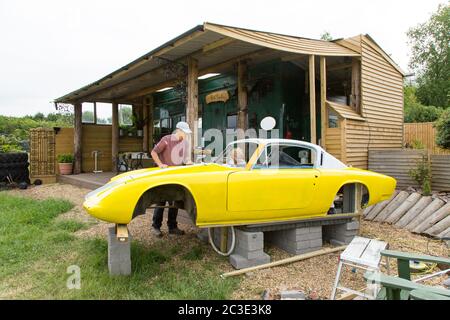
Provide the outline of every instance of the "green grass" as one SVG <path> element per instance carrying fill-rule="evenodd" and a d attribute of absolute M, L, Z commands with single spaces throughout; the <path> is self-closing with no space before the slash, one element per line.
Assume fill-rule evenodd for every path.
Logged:
<path fill-rule="evenodd" d="M 125 277 L 111 277 L 108 272 L 107 263 L 107 243 L 105 239 L 84 240 L 76 237 L 73 232 L 87 228 L 85 224 L 74 220 L 54 219 L 59 215 L 71 209 L 73 205 L 65 200 L 48 200 L 40 201 L 12 196 L 0 191 L 0 298 L 16 299 L 20 298 L 41 299 L 227 299 L 238 286 L 238 279 L 221 279 L 219 275 L 221 270 L 217 268 L 218 263 L 223 263 L 223 258 L 212 255 L 206 258 L 208 247 L 197 242 L 187 249 L 168 238 L 150 247 L 145 246 L 136 241 L 132 241 L 132 275 Z M 67 268 L 72 265 L 80 266 L 81 273 L 81 290 L 69 290 L 66 285 L 68 277 Z"/>

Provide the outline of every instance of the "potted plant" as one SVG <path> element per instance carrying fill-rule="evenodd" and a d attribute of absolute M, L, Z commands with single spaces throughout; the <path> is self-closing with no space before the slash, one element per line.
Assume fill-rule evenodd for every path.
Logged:
<path fill-rule="evenodd" d="M 57 157 L 59 168 L 59 173 L 62 175 L 68 175 L 72 174 L 73 165 L 74 157 L 72 154 L 61 154 L 57 156 Z"/>
<path fill-rule="evenodd" d="M 120 137 L 124 137 L 127 136 L 128 126 L 122 125 L 121 125 L 119 129 L 119 135 Z"/>
<path fill-rule="evenodd" d="M 146 119 L 141 118 L 139 115 L 140 114 L 134 114 L 133 117 L 133 123 L 135 127 L 136 136 L 139 137 L 143 137 L 143 129 L 145 125 Z"/>

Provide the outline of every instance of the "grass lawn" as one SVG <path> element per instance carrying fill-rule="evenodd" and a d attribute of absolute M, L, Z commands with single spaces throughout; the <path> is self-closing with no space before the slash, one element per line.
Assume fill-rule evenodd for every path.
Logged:
<path fill-rule="evenodd" d="M 109 277 L 107 265 L 107 242 L 105 238 L 99 239 L 82 239 L 74 235 L 76 231 L 88 227 L 83 222 L 55 218 L 74 207 L 70 202 L 63 200 L 36 200 L 13 196 L 0 191 L 0 299 L 227 299 L 238 286 L 239 282 L 237 278 L 223 280 L 219 276 L 220 270 L 217 266 L 225 262 L 223 258 L 217 256 L 205 258 L 207 245 L 195 244 L 187 251 L 168 240 L 159 242 L 150 248 L 144 246 L 136 241 L 132 241 L 132 275 L 127 277 Z M 66 283 L 69 276 L 66 269 L 72 265 L 80 266 L 81 273 L 81 290 L 68 290 Z"/>

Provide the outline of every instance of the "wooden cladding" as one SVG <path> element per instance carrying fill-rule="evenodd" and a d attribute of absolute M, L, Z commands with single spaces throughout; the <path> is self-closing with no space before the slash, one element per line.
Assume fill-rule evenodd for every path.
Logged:
<path fill-rule="evenodd" d="M 82 127 L 83 132 L 82 143 L 83 147 L 82 158 L 82 172 L 92 172 L 94 169 L 94 160 L 93 151 L 100 151 L 98 160 L 99 162 L 99 169 L 105 171 L 113 171 L 111 158 L 112 152 L 112 131 L 111 126 L 91 125 L 87 124 Z M 73 128 L 63 128 L 56 136 L 56 154 L 73 153 L 73 138 L 74 132 Z M 137 152 L 142 151 L 142 139 L 135 137 L 121 137 L 119 140 L 119 152 Z"/>

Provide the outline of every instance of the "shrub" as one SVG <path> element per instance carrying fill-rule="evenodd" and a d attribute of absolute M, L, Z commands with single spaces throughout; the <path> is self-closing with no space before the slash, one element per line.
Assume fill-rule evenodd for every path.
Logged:
<path fill-rule="evenodd" d="M 422 159 L 423 160 L 418 161 L 417 164 L 416 168 L 409 170 L 409 174 L 412 179 L 416 181 L 419 185 L 421 185 L 423 195 L 426 196 L 431 195 L 431 168 L 430 164 L 426 155 L 424 155 Z"/>
<path fill-rule="evenodd" d="M 441 115 L 435 124 L 436 132 L 436 144 L 440 147 L 446 149 L 450 149 L 450 109 L 446 109 Z"/>
<path fill-rule="evenodd" d="M 73 163 L 74 159 L 74 156 L 71 154 L 61 154 L 57 156 L 58 163 Z"/>

